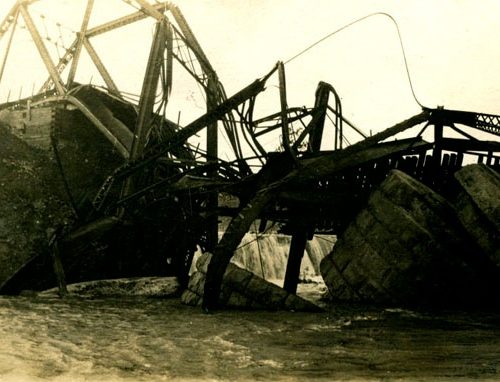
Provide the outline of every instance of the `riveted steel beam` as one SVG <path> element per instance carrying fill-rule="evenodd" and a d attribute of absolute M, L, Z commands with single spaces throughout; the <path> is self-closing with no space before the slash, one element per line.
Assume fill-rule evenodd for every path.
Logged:
<path fill-rule="evenodd" d="M 70 87 L 74 79 L 79 61 L 79 59 L 83 45 L 85 37 L 93 6 L 95 0 L 88 0 L 86 9 L 80 30 L 80 31 L 77 37 L 77 43 L 74 52 L 72 56 L 72 62 L 68 76 L 67 82 L 67 86 Z"/>
<path fill-rule="evenodd" d="M 65 94 L 66 90 L 64 86 L 60 76 L 54 64 L 46 47 L 43 42 L 41 37 L 27 9 L 26 4 L 22 4 L 19 8 L 28 29 L 32 37 L 38 51 L 55 86 L 57 93 L 61 95 Z"/>

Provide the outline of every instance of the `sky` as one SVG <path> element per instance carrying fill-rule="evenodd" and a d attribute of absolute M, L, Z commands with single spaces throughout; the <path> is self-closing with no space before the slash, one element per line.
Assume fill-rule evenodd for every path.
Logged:
<path fill-rule="evenodd" d="M 397 21 L 402 36 L 415 93 L 420 103 L 428 107 L 444 106 L 448 108 L 500 114 L 500 24 L 497 19 L 500 9 L 499 0 L 404 0 L 174 0 L 183 13 L 230 96 L 251 82 L 267 73 L 278 60 L 286 61 L 308 46 L 348 23 L 374 12 L 387 12 Z M 344 116 L 365 131 L 377 132 L 419 112 L 420 108 L 411 93 L 395 25 L 386 17 L 376 15 L 340 32 L 285 65 L 289 106 L 313 106 L 315 88 L 320 80 L 333 85 L 342 98 Z M 120 89 L 139 94 L 154 25 L 148 21 L 96 38 L 92 42 Z M 13 99 L 20 94 L 27 95 L 45 80 L 43 67 L 26 32 L 16 32 L 14 39 L 16 48 L 11 51 L 4 77 L 0 83 L 0 101 L 4 101 L 9 90 Z M 57 22 L 63 25 L 61 45 L 69 45 L 73 31 L 78 30 L 85 5 L 82 0 L 41 0 L 29 7 L 40 30 L 58 38 Z M 176 95 L 169 105 L 173 116 L 182 111 L 181 122 L 186 123 L 203 110 L 203 101 L 196 86 L 190 88 L 178 79 L 172 92 Z M 96 5 L 90 26 L 133 11 L 123 0 L 95 0 Z M 95 83 L 102 82 L 87 57 L 83 57 L 76 80 Z M 276 78 L 268 83 L 269 97 L 267 107 L 275 111 L 280 110 Z M 0 0 L 0 17 L 6 14 L 14 0 Z M 4 53 L 8 34 L 0 42 L 0 58 Z M 194 112 L 184 111 L 186 103 Z"/>

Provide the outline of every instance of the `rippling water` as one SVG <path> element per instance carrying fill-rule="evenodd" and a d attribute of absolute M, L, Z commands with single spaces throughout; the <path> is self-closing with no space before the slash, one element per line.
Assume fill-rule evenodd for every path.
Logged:
<path fill-rule="evenodd" d="M 85 299 L 73 297 L 62 300 L 51 297 L 0 297 L 0 381 L 116 381 L 225 380 L 387 380 L 500 379 L 500 313 L 419 313 L 406 310 L 363 307 L 329 307 L 325 313 L 262 312 L 248 311 L 223 311 L 210 315 L 205 314 L 198 308 L 184 306 L 176 299 L 127 298 Z"/>

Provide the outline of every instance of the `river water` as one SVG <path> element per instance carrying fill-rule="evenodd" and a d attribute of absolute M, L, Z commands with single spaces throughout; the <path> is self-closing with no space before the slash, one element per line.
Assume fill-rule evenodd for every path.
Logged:
<path fill-rule="evenodd" d="M 200 308 L 183 306 L 178 299 L 132 298 L 87 299 L 72 297 L 62 300 L 55 297 L 0 297 L 0 381 L 103 381 L 278 380 L 294 381 L 339 380 L 500 380 L 500 313 L 426 312 L 353 306 L 328 306 L 324 313 L 241 311 L 222 311 L 206 315 Z M 301 287 L 315 288 L 314 284 Z"/>
<path fill-rule="evenodd" d="M 244 381 L 419 380 L 500 380 L 500 313 L 484 312 L 427 312 L 364 306 L 335 305 L 319 300 L 326 289 L 317 273 L 318 260 L 334 245 L 328 236 L 311 241 L 301 273 L 301 278 L 311 282 L 299 284 L 299 294 L 323 306 L 326 311 L 319 313 L 248 311 L 226 310 L 207 315 L 198 307 L 185 306 L 176 298 L 151 298 L 140 296 L 104 297 L 100 294 L 81 295 L 60 299 L 50 294 L 27 297 L 0 297 L 0 381 Z M 243 240 L 242 253 L 235 256 L 235 262 L 274 282 L 283 277 L 284 261 L 279 251 L 290 244 L 281 237 L 274 235 L 255 242 L 250 236 Z"/>

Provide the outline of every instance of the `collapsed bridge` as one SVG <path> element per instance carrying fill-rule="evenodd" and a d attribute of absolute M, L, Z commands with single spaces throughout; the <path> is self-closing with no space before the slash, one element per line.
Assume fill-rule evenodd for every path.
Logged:
<path fill-rule="evenodd" d="M 38 136 L 52 152 L 72 215 L 70 223 L 61 224 L 49 239 L 50 252 L 30 255 L 20 268 L 0 283 L 0 291 L 10 293 L 53 286 L 54 279 L 46 276 L 55 263 L 57 281 L 63 292 L 65 283 L 95 278 L 175 274 L 184 286 L 188 283 L 189 268 L 197 246 L 214 254 L 207 270 L 204 293 L 205 307 L 216 307 L 224 273 L 233 254 L 244 236 L 256 222 L 261 233 L 278 228 L 292 237 L 284 288 L 289 293 L 296 293 L 300 265 L 307 240 L 317 233 L 342 234 L 367 202 L 370 195 L 393 169 L 401 170 L 445 197 L 453 198 L 457 192 L 454 174 L 464 166 L 464 158 L 482 163 L 497 171 L 500 167 L 500 116 L 471 112 L 424 108 L 421 113 L 370 137 L 343 116 L 340 98 L 332 85 L 322 82 L 318 84 L 314 105 L 307 107 L 290 107 L 287 102 L 285 66 L 281 61 L 261 78 L 229 97 L 180 10 L 171 3 L 151 4 L 144 0 L 133 0 L 139 11 L 96 27 L 88 28 L 94 1 L 89 0 L 79 34 L 57 63 L 53 62 L 28 9 L 33 1 L 19 0 L 0 26 L 0 37 L 15 29 L 21 16 L 50 75 L 37 95 L 0 105 L 0 119 L 10 125 L 12 130 L 29 141 L 30 124 L 39 112 L 50 110 L 44 127 L 37 126 Z M 137 103 L 131 102 L 118 88 L 91 43 L 91 38 L 148 17 L 157 21 L 140 96 Z M 189 74 L 203 89 L 206 99 L 206 112 L 183 127 L 168 119 L 164 112 L 173 91 L 174 64 Z M 76 83 L 74 79 L 82 49 L 87 51 L 106 84 L 106 88 Z M 279 83 L 279 109 L 270 115 L 256 116 L 255 106 L 268 81 L 276 76 Z M 228 143 L 233 159 L 225 160 L 218 154 L 221 134 Z M 348 129 L 360 137 L 359 142 L 348 146 L 345 138 Z M 194 146 L 190 140 L 201 132 L 206 139 L 204 146 Z M 264 144 L 270 137 L 278 144 L 271 150 Z M 90 158 L 91 168 L 84 169 L 81 158 Z M 326 138 L 331 141 L 332 150 L 323 150 Z M 422 136 L 430 130 L 434 139 L 425 141 Z M 415 134 L 398 137 L 413 128 L 419 129 Z M 473 131 L 481 131 L 487 139 L 478 139 Z M 62 73 L 69 68 L 67 80 L 62 80 Z"/>

